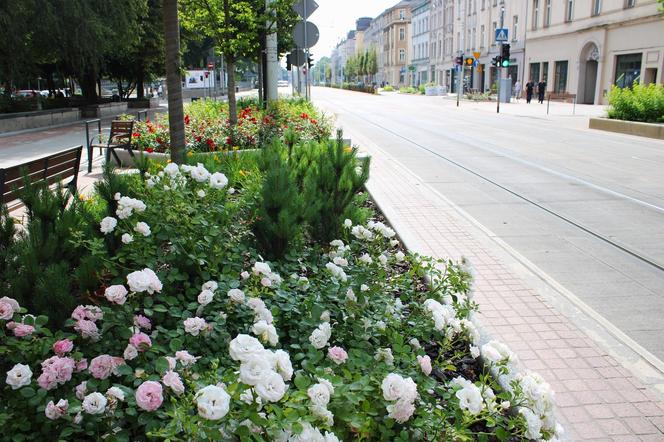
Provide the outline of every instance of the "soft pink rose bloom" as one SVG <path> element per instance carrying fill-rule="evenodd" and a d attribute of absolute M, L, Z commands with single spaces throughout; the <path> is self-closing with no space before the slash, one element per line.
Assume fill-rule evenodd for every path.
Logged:
<path fill-rule="evenodd" d="M 93 322 L 103 318 L 103 313 L 101 309 L 96 306 L 90 305 L 84 306 L 80 305 L 75 308 L 76 309 L 72 312 L 71 317 L 76 320 L 89 320 Z"/>
<path fill-rule="evenodd" d="M 151 340 L 149 336 L 144 333 L 136 333 L 129 339 L 129 343 L 136 348 L 139 352 L 143 352 L 152 346 Z"/>
<path fill-rule="evenodd" d="M 107 300 L 114 303 L 119 305 L 123 305 L 126 301 L 128 292 L 126 288 L 122 285 L 113 285 L 106 288 L 104 294 Z"/>
<path fill-rule="evenodd" d="M 336 346 L 328 348 L 328 357 L 334 362 L 338 365 L 343 363 L 347 360 L 348 356 L 347 352 L 341 347 Z"/>
<path fill-rule="evenodd" d="M 62 356 L 66 353 L 72 351 L 73 347 L 73 343 L 71 340 L 67 339 L 63 339 L 58 341 L 53 344 L 53 350 L 58 356 Z"/>
<path fill-rule="evenodd" d="M 179 361 L 180 361 L 182 365 L 186 367 L 194 364 L 200 357 L 196 357 L 192 355 L 187 351 L 185 350 L 180 350 L 182 351 L 177 351 L 175 354 L 175 358 Z"/>
<path fill-rule="evenodd" d="M 17 337 L 24 337 L 32 335 L 34 333 L 35 329 L 33 326 L 25 324 L 17 324 L 15 328 L 13 330 L 14 335 Z"/>
<path fill-rule="evenodd" d="M 400 423 L 404 423 L 410 419 L 415 410 L 415 406 L 412 402 L 403 400 L 399 400 L 394 404 L 386 406 L 390 417 L 394 419 Z"/>
<path fill-rule="evenodd" d="M 135 395 L 137 405 L 142 409 L 150 412 L 159 408 L 163 401 L 163 390 L 160 383 L 153 381 L 146 381 L 137 388 Z"/>
<path fill-rule="evenodd" d="M 87 358 L 82 358 L 81 360 L 76 362 L 75 370 L 77 373 L 86 370 L 88 367 L 88 362 Z"/>
<path fill-rule="evenodd" d="M 265 277 L 262 277 L 260 283 L 265 287 L 271 287 L 272 283 L 272 282 L 269 278 Z"/>
<path fill-rule="evenodd" d="M 13 316 L 20 308 L 18 302 L 11 298 L 6 297 L 2 297 L 0 300 L 0 319 L 5 320 L 11 320 Z"/>
<path fill-rule="evenodd" d="M 135 315 L 134 318 L 134 325 L 140 328 L 145 330 L 150 331 L 152 326 L 151 323 L 150 319 L 142 315 Z"/>
<path fill-rule="evenodd" d="M 104 379 L 108 378 L 116 367 L 124 363 L 124 359 L 120 358 L 113 357 L 109 355 L 100 355 L 91 360 L 89 367 L 89 371 L 94 378 L 100 379 Z"/>
<path fill-rule="evenodd" d="M 417 360 L 423 373 L 427 376 L 431 374 L 432 370 L 431 360 L 429 356 L 428 355 L 422 356 L 417 355 Z"/>
<path fill-rule="evenodd" d="M 78 399 L 82 401 L 85 397 L 87 392 L 87 383 L 88 382 L 84 381 L 79 384 L 79 385 L 75 387 L 75 394 Z"/>
<path fill-rule="evenodd" d="M 165 357 L 168 362 L 169 366 L 169 370 L 174 370 L 176 367 L 177 363 L 177 359 L 173 357 L 169 356 L 167 356 Z"/>
<path fill-rule="evenodd" d="M 94 340 L 98 340 L 100 337 L 99 330 L 96 324 L 90 320 L 82 319 L 78 320 L 74 327 L 74 330 L 80 333 L 83 338 L 88 338 Z"/>
<path fill-rule="evenodd" d="M 173 371 L 169 371 L 164 374 L 162 380 L 163 384 L 168 387 L 172 389 L 177 395 L 184 393 L 185 389 L 184 385 L 178 373 Z"/>
<path fill-rule="evenodd" d="M 123 357 L 125 361 L 130 360 L 132 360 L 138 357 L 138 352 L 137 348 L 130 344 L 128 344 L 123 353 Z"/>
<path fill-rule="evenodd" d="M 72 358 L 66 357 L 53 356 L 42 362 L 42 373 L 39 377 L 37 382 L 40 387 L 49 390 L 67 382 L 70 380 L 75 367 L 75 362 Z"/>
<path fill-rule="evenodd" d="M 9 330 L 14 330 L 18 325 L 19 324 L 13 321 L 9 321 L 11 322 L 7 322 L 6 327 Z"/>
<path fill-rule="evenodd" d="M 52 400 L 48 403 L 45 410 L 45 414 L 47 418 L 52 420 L 56 420 L 66 414 L 69 405 L 67 399 L 60 399 L 56 405 Z"/>

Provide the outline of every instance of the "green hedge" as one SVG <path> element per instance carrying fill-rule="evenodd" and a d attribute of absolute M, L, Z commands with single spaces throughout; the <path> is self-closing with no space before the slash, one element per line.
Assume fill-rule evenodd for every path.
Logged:
<path fill-rule="evenodd" d="M 664 85 L 651 84 L 647 85 L 643 85 L 637 83 L 631 88 L 621 88 L 614 86 L 609 93 L 608 98 L 610 107 L 608 111 L 609 118 L 631 121 L 655 123 L 658 122 L 664 122 Z"/>

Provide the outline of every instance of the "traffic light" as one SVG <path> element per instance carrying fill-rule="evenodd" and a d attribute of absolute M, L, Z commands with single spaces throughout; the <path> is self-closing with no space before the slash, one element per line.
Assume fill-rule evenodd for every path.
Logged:
<path fill-rule="evenodd" d="M 291 71 L 292 69 L 292 61 L 291 54 L 287 54 L 286 57 L 286 67 L 287 71 Z"/>
<path fill-rule="evenodd" d="M 465 59 L 465 64 L 469 66 L 472 66 L 474 62 L 474 58 L 470 57 L 469 57 Z"/>
<path fill-rule="evenodd" d="M 510 44 L 503 44 L 502 47 L 502 51 L 501 55 L 502 61 L 502 66 L 505 67 L 509 67 L 510 63 Z"/>
<path fill-rule="evenodd" d="M 492 59 L 492 66 L 496 67 L 500 67 L 502 65 L 502 61 L 500 56 L 497 56 Z"/>
<path fill-rule="evenodd" d="M 311 55 L 313 54 L 310 54 L 307 59 L 307 64 L 308 68 L 312 68 L 313 64 L 314 64 L 312 56 Z"/>
<path fill-rule="evenodd" d="M 463 63 L 463 57 L 459 56 L 455 57 L 454 63 L 457 65 L 462 65 Z"/>

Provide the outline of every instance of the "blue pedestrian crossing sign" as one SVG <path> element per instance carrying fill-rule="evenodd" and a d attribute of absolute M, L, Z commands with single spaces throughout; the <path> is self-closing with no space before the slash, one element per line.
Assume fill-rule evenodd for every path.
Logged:
<path fill-rule="evenodd" d="M 497 28 L 495 31 L 495 41 L 497 42 L 501 42 L 508 41 L 508 29 L 506 28 Z"/>

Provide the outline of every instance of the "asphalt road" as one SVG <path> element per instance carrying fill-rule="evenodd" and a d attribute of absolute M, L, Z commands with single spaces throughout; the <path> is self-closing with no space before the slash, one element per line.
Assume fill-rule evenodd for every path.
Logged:
<path fill-rule="evenodd" d="M 660 141 L 587 129 L 587 118 L 578 114 L 595 115 L 604 112 L 600 107 L 552 105 L 554 117 L 547 117 L 543 105 L 503 104 L 501 115 L 496 115 L 495 104 L 479 104 L 464 102 L 457 108 L 454 100 L 432 97 L 391 94 L 379 96 L 315 87 L 312 96 L 316 104 L 333 114 L 348 136 L 359 134 L 375 143 L 428 184 L 459 206 L 484 226 L 620 330 L 658 358 L 664 360 L 664 153 L 664 142 Z"/>

